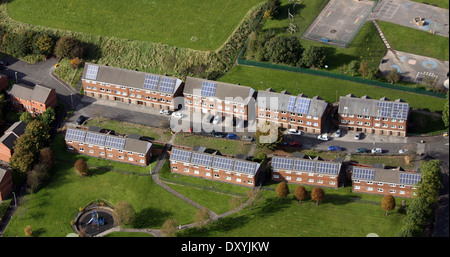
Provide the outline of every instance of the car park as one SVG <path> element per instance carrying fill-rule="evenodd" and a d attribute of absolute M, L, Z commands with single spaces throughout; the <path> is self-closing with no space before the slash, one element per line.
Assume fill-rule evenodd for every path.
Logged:
<path fill-rule="evenodd" d="M 301 135 L 301 131 L 300 131 L 293 129 L 289 129 L 288 132 L 290 134 L 297 135 Z"/>
<path fill-rule="evenodd" d="M 343 149 L 341 147 L 337 146 L 330 146 L 329 145 L 328 150 L 333 151 L 340 151 Z"/>
<path fill-rule="evenodd" d="M 229 133 L 228 135 L 227 133 L 227 138 L 230 139 L 238 139 L 238 136 L 235 134 Z"/>
<path fill-rule="evenodd" d="M 371 153 L 382 153 L 382 149 L 380 148 L 375 148 L 371 150 Z"/>
<path fill-rule="evenodd" d="M 317 139 L 325 141 L 328 141 L 329 139 L 328 135 L 324 134 L 322 134 L 318 136 Z"/>
<path fill-rule="evenodd" d="M 169 115 L 170 113 L 170 111 L 165 109 L 161 109 L 160 111 L 160 115 L 161 114 Z"/>
<path fill-rule="evenodd" d="M 365 148 L 358 148 L 357 150 L 356 148 L 356 153 L 366 153 L 367 151 L 367 149 Z"/>
<path fill-rule="evenodd" d="M 339 138 L 341 135 L 341 131 L 339 128 L 337 131 L 336 129 L 335 136 L 337 138 Z"/>
<path fill-rule="evenodd" d="M 183 114 L 180 112 L 174 112 L 170 115 L 174 118 L 175 118 L 179 119 L 183 117 Z"/>
<path fill-rule="evenodd" d="M 82 125 L 86 119 L 86 117 L 82 116 L 81 114 L 76 121 L 77 126 L 78 125 Z"/>

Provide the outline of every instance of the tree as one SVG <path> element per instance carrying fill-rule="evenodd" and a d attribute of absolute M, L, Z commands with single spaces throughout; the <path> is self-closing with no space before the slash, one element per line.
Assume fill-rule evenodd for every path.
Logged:
<path fill-rule="evenodd" d="M 58 57 L 64 57 L 74 59 L 72 58 L 78 57 L 82 58 L 83 49 L 80 42 L 76 39 L 68 36 L 62 36 L 56 43 L 54 51 L 54 54 Z"/>
<path fill-rule="evenodd" d="M 166 222 L 162 225 L 161 232 L 167 237 L 176 237 L 177 232 L 178 228 L 178 223 L 176 219 L 174 218 L 169 218 L 169 219 L 165 221 Z"/>
<path fill-rule="evenodd" d="M 26 55 L 28 51 L 27 42 L 26 38 L 24 33 L 17 33 L 9 32 L 4 35 L 2 47 L 2 51 L 15 57 L 22 57 Z"/>
<path fill-rule="evenodd" d="M 389 83 L 393 84 L 397 83 L 400 79 L 400 77 L 397 71 L 397 69 L 392 69 L 386 77 L 386 79 Z"/>
<path fill-rule="evenodd" d="M 36 119 L 35 119 L 28 123 L 25 130 L 25 134 L 27 134 L 31 136 L 36 139 L 36 141 L 38 144 L 38 149 L 48 145 L 49 143 L 50 136 L 48 132 L 50 131 L 49 126 L 48 126 L 41 121 Z"/>
<path fill-rule="evenodd" d="M 270 19 L 274 17 L 277 13 L 278 15 L 278 9 L 281 5 L 281 1 L 279 0 L 268 0 L 265 5 L 265 8 L 266 10 L 264 14 L 264 18 Z"/>
<path fill-rule="evenodd" d="M 54 39 L 49 35 L 45 34 L 38 34 L 35 36 L 34 45 L 34 53 L 43 55 L 48 56 L 53 52 L 53 49 L 55 45 Z"/>
<path fill-rule="evenodd" d="M 248 199 L 247 202 L 248 200 L 249 211 L 251 211 L 253 206 L 262 198 L 259 187 L 255 189 L 251 190 L 246 192 L 246 195 Z"/>
<path fill-rule="evenodd" d="M 418 186 L 418 193 L 419 197 L 423 198 L 430 203 L 433 204 L 437 202 L 437 197 L 439 196 L 440 190 L 443 187 L 441 179 L 442 173 L 441 174 L 440 161 L 437 159 L 423 163 L 421 166 L 422 179 Z"/>
<path fill-rule="evenodd" d="M 305 199 L 306 199 L 307 195 L 307 191 L 306 191 L 305 187 L 301 186 L 299 186 L 295 189 L 294 194 L 294 195 L 299 202 L 300 205 L 301 203 L 301 201 Z"/>
<path fill-rule="evenodd" d="M 195 226 L 201 230 L 207 223 L 209 219 L 209 212 L 207 208 L 203 207 L 204 208 L 199 209 L 196 213 L 194 217 Z"/>
<path fill-rule="evenodd" d="M 20 121 L 22 121 L 28 124 L 29 123 L 33 120 L 35 119 L 33 117 L 29 112 L 25 111 L 20 115 L 20 118 L 19 116 Z"/>
<path fill-rule="evenodd" d="M 316 68 L 320 68 L 324 66 L 326 57 L 325 55 L 325 51 L 323 47 L 319 47 L 311 45 L 302 55 L 301 62 L 300 62 L 302 66 L 307 67 Z"/>
<path fill-rule="evenodd" d="M 48 166 L 49 170 L 50 169 L 53 167 L 55 160 L 56 159 L 53 151 L 50 147 L 46 147 L 46 148 L 41 149 L 39 155 L 39 162 L 44 164 Z"/>
<path fill-rule="evenodd" d="M 365 78 L 369 71 L 369 68 L 367 63 L 364 59 L 361 63 L 359 68 L 358 71 L 362 76 L 364 78 Z"/>
<path fill-rule="evenodd" d="M 30 237 L 31 236 L 32 236 L 33 231 L 31 227 L 31 225 L 28 225 L 24 230 L 26 236 Z"/>
<path fill-rule="evenodd" d="M 294 36 L 278 36 L 271 39 L 265 43 L 264 48 L 265 52 L 264 56 L 266 60 L 274 63 L 278 63 L 290 65 L 296 65 L 302 57 L 303 48 L 298 38 Z"/>
<path fill-rule="evenodd" d="M 347 72 L 351 73 L 351 76 L 355 76 L 354 75 L 358 70 L 358 65 L 359 65 L 358 61 L 354 60 L 353 60 L 348 64 L 347 71 Z"/>
<path fill-rule="evenodd" d="M 278 197 L 281 202 L 282 200 L 282 199 L 286 198 L 289 193 L 289 189 L 287 184 L 284 182 L 282 182 L 277 185 L 276 190 L 277 197 Z"/>
<path fill-rule="evenodd" d="M 52 126 L 52 125 L 56 119 L 56 115 L 55 111 L 52 107 L 48 107 L 42 114 L 42 116 L 40 116 L 41 121 L 47 126 L 49 127 Z"/>
<path fill-rule="evenodd" d="M 401 230 L 398 236 L 407 237 L 418 237 L 423 236 L 424 230 L 427 223 L 433 212 L 433 208 L 432 204 L 422 197 L 418 197 L 413 199 L 407 208 L 406 213 L 406 217 L 403 221 L 403 225 Z"/>
<path fill-rule="evenodd" d="M 445 101 L 444 109 L 442 115 L 442 119 L 445 125 L 445 127 L 449 127 L 450 122 L 449 119 L 449 112 L 450 114 L 449 107 L 449 91 L 447 91 L 446 98 L 446 103 Z"/>
<path fill-rule="evenodd" d="M 323 189 L 319 187 L 316 187 L 312 190 L 311 195 L 312 200 L 316 201 L 316 206 L 320 205 L 319 204 L 319 202 L 323 201 L 324 197 L 324 193 Z"/>
<path fill-rule="evenodd" d="M 241 197 L 239 197 L 233 196 L 235 197 L 232 197 L 229 201 L 230 210 L 234 210 L 238 208 L 238 207 L 242 205 L 242 201 L 243 201 Z M 234 214 L 234 220 L 236 217 L 236 211 Z"/>
<path fill-rule="evenodd" d="M 114 208 L 115 214 L 116 212 L 118 224 L 122 225 L 126 225 L 130 224 L 134 221 L 135 217 L 135 211 L 130 203 L 123 201 L 119 201 Z"/>
<path fill-rule="evenodd" d="M 27 181 L 27 185 L 31 193 L 33 193 L 39 190 L 42 185 L 48 181 L 50 177 L 49 168 L 46 164 L 42 163 L 37 163 L 39 164 L 34 165 L 33 169 L 29 172 L 28 171 Z"/>
<path fill-rule="evenodd" d="M 387 213 L 384 215 L 388 215 L 390 210 L 394 210 L 395 208 L 395 198 L 391 195 L 386 195 L 382 200 L 382 207 L 386 212 Z"/>
<path fill-rule="evenodd" d="M 74 167 L 75 169 L 80 176 L 84 176 L 88 175 L 88 167 L 86 163 L 83 159 L 79 159 L 75 162 Z"/>
<path fill-rule="evenodd" d="M 264 147 L 270 149 L 274 149 L 282 142 L 283 138 L 283 134 L 280 127 L 275 123 L 268 121 L 259 124 L 256 132 L 254 136 L 255 141 L 257 146 L 260 147 Z"/>
<path fill-rule="evenodd" d="M 37 154 L 39 150 L 39 144 L 35 138 L 28 134 L 24 134 L 16 139 L 15 144 L 13 148 L 14 152 L 10 160 L 10 165 L 13 170 L 26 174 L 31 169 L 34 162 Z"/>

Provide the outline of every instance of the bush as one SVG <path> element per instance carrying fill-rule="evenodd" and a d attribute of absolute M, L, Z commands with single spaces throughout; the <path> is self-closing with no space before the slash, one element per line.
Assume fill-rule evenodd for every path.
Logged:
<path fill-rule="evenodd" d="M 115 207 L 114 210 L 117 215 L 117 220 L 118 224 L 122 225 L 126 225 L 131 223 L 134 221 L 135 217 L 135 212 L 130 203 L 121 201 L 123 202 L 118 202 Z"/>
<path fill-rule="evenodd" d="M 79 159 L 75 162 L 74 167 L 75 169 L 80 176 L 87 176 L 88 174 L 88 167 L 86 163 L 83 159 Z"/>
<path fill-rule="evenodd" d="M 274 63 L 278 63 L 290 65 L 297 65 L 302 56 L 303 48 L 298 38 L 293 36 L 286 37 L 284 36 L 279 36 L 273 38 L 267 42 L 264 46 L 265 54 L 264 56 L 266 60 Z"/>
<path fill-rule="evenodd" d="M 57 42 L 55 46 L 54 54 L 58 57 L 65 57 L 70 58 L 72 59 L 77 57 L 82 58 L 83 56 L 84 51 L 80 41 L 77 40 L 77 39 L 66 36 L 62 36 Z"/>

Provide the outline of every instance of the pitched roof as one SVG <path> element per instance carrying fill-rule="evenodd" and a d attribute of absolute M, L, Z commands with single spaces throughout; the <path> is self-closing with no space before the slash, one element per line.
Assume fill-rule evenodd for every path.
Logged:
<path fill-rule="evenodd" d="M 34 85 L 36 86 L 32 87 L 22 84 L 14 84 L 11 89 L 8 93 L 16 97 L 30 101 L 31 100 L 41 103 L 45 103 L 47 100 L 52 90 L 53 89 L 49 88 L 39 85 Z"/>
<path fill-rule="evenodd" d="M 208 80 L 199 78 L 187 77 L 186 79 L 183 93 L 188 94 L 207 97 L 213 97 L 217 98 L 221 100 L 227 100 L 240 103 L 248 104 L 253 95 L 255 91 L 253 88 L 245 86 L 228 83 Z M 202 95 L 202 88 L 204 83 L 210 83 L 216 85 L 215 90 L 212 95 Z"/>
<path fill-rule="evenodd" d="M 90 63 L 86 63 L 82 75 L 82 79 L 95 81 L 105 83 L 129 87 L 134 88 L 143 89 L 160 92 L 174 94 L 177 90 L 183 81 L 175 77 L 153 74 L 140 71 L 124 69 L 120 68 L 96 64 Z M 155 88 L 150 89 L 145 87 L 144 88 L 144 84 L 149 77 L 154 77 L 156 81 Z M 169 81 L 174 88 L 170 87 L 171 90 L 164 90 L 164 83 L 161 83 L 163 79 Z M 95 75 L 88 75 L 88 71 L 92 67 L 98 67 L 98 71 L 91 73 Z"/>
<path fill-rule="evenodd" d="M 309 115 L 315 117 L 322 117 L 328 105 L 328 103 L 317 96 L 310 98 L 303 94 L 300 94 L 296 96 L 291 95 L 288 93 L 277 93 L 271 90 L 259 90 L 256 102 L 256 105 L 276 110 L 296 113 L 300 113 L 305 115 Z M 290 106 L 290 101 L 293 103 Z M 303 107 L 301 107 L 298 105 L 303 105 Z M 299 107 L 297 110 L 297 106 Z"/>
<path fill-rule="evenodd" d="M 396 99 L 395 101 L 391 101 L 385 97 L 378 99 L 372 99 L 366 95 L 360 98 L 354 96 L 349 94 L 349 95 L 340 97 L 339 104 L 338 113 L 342 114 L 357 115 L 369 116 L 374 117 L 391 118 L 407 120 L 410 106 L 401 99 Z"/>
<path fill-rule="evenodd" d="M 352 179 L 364 180 L 376 182 L 391 183 L 409 185 L 414 185 L 421 180 L 421 173 L 417 172 L 413 172 L 405 171 L 400 167 L 394 169 L 390 169 L 370 167 L 356 167 L 356 166 L 351 169 L 353 170 L 352 175 Z"/>
<path fill-rule="evenodd" d="M 333 161 L 327 161 L 317 157 L 313 159 L 308 159 L 300 157 L 295 157 L 274 156 L 272 159 L 272 168 L 277 169 L 290 170 L 303 172 L 316 173 L 326 174 L 335 176 L 339 174 L 342 164 L 341 162 Z"/>
<path fill-rule="evenodd" d="M 11 126 L 7 129 L 2 137 L 0 137 L 0 143 L 4 145 L 11 150 L 12 150 L 14 145 L 15 145 L 15 140 L 23 134 L 24 134 L 26 126 L 26 123 L 22 121 L 17 121 L 19 122 L 16 122 Z"/>

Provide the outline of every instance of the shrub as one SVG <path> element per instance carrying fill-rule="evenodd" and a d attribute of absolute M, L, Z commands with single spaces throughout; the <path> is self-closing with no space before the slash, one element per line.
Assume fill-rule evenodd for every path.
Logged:
<path fill-rule="evenodd" d="M 88 167 L 86 163 L 83 159 L 79 159 L 75 162 L 74 167 L 75 169 L 80 176 L 87 176 L 88 174 Z"/>
<path fill-rule="evenodd" d="M 123 202 L 118 202 L 115 207 L 114 210 L 117 215 L 117 218 L 118 224 L 122 225 L 126 225 L 131 223 L 134 221 L 135 217 L 135 212 L 130 203 L 122 201 Z"/>
<path fill-rule="evenodd" d="M 65 57 L 73 59 L 74 58 L 78 57 L 82 58 L 83 53 L 84 51 L 82 47 L 81 42 L 74 38 L 72 38 L 68 36 L 62 36 L 56 43 L 54 53 L 57 57 Z"/>

